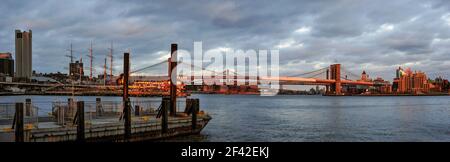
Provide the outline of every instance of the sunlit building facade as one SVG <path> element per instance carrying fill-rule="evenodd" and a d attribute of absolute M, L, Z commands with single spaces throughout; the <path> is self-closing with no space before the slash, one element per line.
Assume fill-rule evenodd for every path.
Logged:
<path fill-rule="evenodd" d="M 400 66 L 396 71 L 396 78 L 394 78 L 394 91 L 398 93 L 410 93 L 415 94 L 428 93 L 430 88 L 426 74 L 423 72 L 415 72 L 413 73 L 409 68 L 405 70 L 403 70 Z"/>

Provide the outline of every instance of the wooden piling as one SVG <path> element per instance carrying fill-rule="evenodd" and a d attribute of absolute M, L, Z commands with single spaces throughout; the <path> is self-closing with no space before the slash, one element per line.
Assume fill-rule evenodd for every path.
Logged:
<path fill-rule="evenodd" d="M 161 132 L 163 133 L 167 133 L 168 129 L 168 111 L 167 113 L 169 106 L 170 108 L 170 98 L 163 98 L 161 110 L 162 114 L 161 128 Z"/>
<path fill-rule="evenodd" d="M 125 130 L 124 131 L 124 136 L 125 140 L 129 140 L 131 137 L 131 104 L 129 99 L 128 98 L 125 102 L 124 113 L 124 120 L 125 118 L 124 126 Z"/>
<path fill-rule="evenodd" d="M 194 132 L 197 128 L 197 115 L 199 108 L 199 99 L 193 99 L 192 101 L 192 105 L 191 109 L 192 113 L 192 129 Z"/>
<path fill-rule="evenodd" d="M 65 108 L 63 107 L 58 107 L 56 111 L 57 111 L 57 124 L 60 125 L 65 125 Z"/>
<path fill-rule="evenodd" d="M 66 110 L 64 111 L 65 115 L 64 116 L 70 119 L 72 119 L 73 118 L 75 114 L 77 109 L 76 108 L 76 104 L 73 99 L 74 98 L 68 98 L 68 108 L 66 112 Z"/>
<path fill-rule="evenodd" d="M 16 115 L 15 128 L 15 141 L 18 142 L 24 142 L 24 124 L 23 103 L 16 103 L 15 110 L 16 108 L 15 117 Z"/>
<path fill-rule="evenodd" d="M 101 98 L 96 98 L 96 113 L 98 116 L 102 116 L 103 112 L 103 106 L 102 108 Z"/>
<path fill-rule="evenodd" d="M 177 72 L 175 68 L 177 65 L 177 48 L 178 50 L 177 44 L 171 44 L 171 56 L 169 64 L 169 71 L 170 89 L 170 115 L 172 116 L 176 116 L 176 110 L 177 110 L 176 106 L 177 93 L 176 95 L 177 89 L 177 79 L 176 81 Z"/>
<path fill-rule="evenodd" d="M 193 99 L 191 99 L 187 98 L 186 101 L 184 113 L 188 114 L 188 116 L 191 112 L 192 108 L 192 103 Z"/>
<path fill-rule="evenodd" d="M 130 67 L 129 62 L 129 53 L 124 53 L 124 68 L 123 73 L 124 71 L 123 84 L 123 93 L 124 113 L 124 120 L 125 118 L 124 126 L 125 130 L 124 135 L 125 140 L 128 140 L 131 136 L 131 106 L 128 93 L 129 77 L 129 71 Z"/>
<path fill-rule="evenodd" d="M 85 128 L 84 111 L 84 101 L 78 101 L 77 104 L 77 139 L 75 139 L 79 142 L 84 142 L 85 140 Z"/>
<path fill-rule="evenodd" d="M 129 79 L 129 53 L 124 53 L 124 61 L 123 78 L 123 101 L 125 102 L 128 98 L 128 89 L 129 81 L 128 83 Z"/>
<path fill-rule="evenodd" d="M 140 116 L 140 106 L 139 105 L 135 105 L 135 116 Z"/>
<path fill-rule="evenodd" d="M 25 116 L 32 116 L 32 108 L 31 99 L 29 98 L 27 98 L 25 102 Z"/>

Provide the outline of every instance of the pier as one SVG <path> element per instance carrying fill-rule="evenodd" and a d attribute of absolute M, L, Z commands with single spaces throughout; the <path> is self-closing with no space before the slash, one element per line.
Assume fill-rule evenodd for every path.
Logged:
<path fill-rule="evenodd" d="M 187 99 L 183 101 L 178 101 L 178 104 L 184 106 L 184 110 L 177 110 L 177 116 L 171 116 L 163 112 L 170 103 L 168 98 L 165 98 L 161 101 L 136 101 L 130 103 L 131 109 L 129 126 L 130 134 L 126 134 L 126 122 L 123 110 L 123 102 L 111 101 L 101 101 L 99 98 L 94 102 L 75 101 L 71 99 L 64 103 L 60 102 L 52 102 L 52 109 L 48 114 L 40 108 L 32 104 L 31 100 L 13 104 L 0 104 L 0 142 L 53 142 L 76 141 L 112 141 L 116 142 L 127 141 L 138 141 L 155 140 L 193 134 L 198 134 L 208 123 L 211 118 L 207 113 L 199 110 L 198 99 Z"/>
<path fill-rule="evenodd" d="M 154 140 L 192 134 L 198 134 L 207 124 L 211 118 L 208 114 L 201 110 L 199 99 L 191 98 L 187 98 L 183 101 L 177 100 L 177 80 L 170 77 L 169 78 L 170 91 L 168 96 L 163 96 L 161 101 L 130 101 L 129 94 L 130 63 L 129 61 L 130 53 L 124 53 L 124 57 L 122 85 L 122 101 L 102 101 L 98 97 L 95 102 L 76 101 L 70 97 L 67 102 L 58 101 L 51 104 L 51 108 L 43 108 L 33 105 L 31 99 L 26 99 L 25 102 L 9 103 L 0 104 L 0 141 L 31 142 L 54 142 L 77 141 L 81 142 L 90 141 L 106 141 L 122 142 Z M 176 59 L 169 59 L 169 76 L 172 72 L 176 65 Z M 171 44 L 171 54 L 176 56 L 177 48 L 177 44 Z M 180 112 L 179 108 L 184 104 L 184 110 Z M 51 111 L 42 111 L 45 110 L 51 109 Z"/>

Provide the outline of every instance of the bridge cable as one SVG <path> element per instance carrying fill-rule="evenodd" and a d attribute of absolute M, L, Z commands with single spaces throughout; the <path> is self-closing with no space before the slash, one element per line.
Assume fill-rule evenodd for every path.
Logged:
<path fill-rule="evenodd" d="M 155 64 L 142 68 L 135 70 L 130 72 L 130 74 L 135 73 L 148 69 L 155 67 L 164 63 L 166 63 L 168 62 L 164 60 L 164 61 L 159 62 Z"/>
<path fill-rule="evenodd" d="M 302 76 L 309 74 L 316 73 L 314 72 L 319 72 L 328 68 L 329 67 L 324 67 L 326 68 L 322 68 L 317 70 L 312 71 L 299 74 L 294 75 L 290 75 L 289 77 Z"/>

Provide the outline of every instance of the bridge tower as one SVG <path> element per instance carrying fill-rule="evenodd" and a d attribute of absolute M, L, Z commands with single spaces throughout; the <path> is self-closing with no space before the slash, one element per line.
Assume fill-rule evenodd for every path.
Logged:
<path fill-rule="evenodd" d="M 331 85 L 331 92 L 332 92 L 336 95 L 340 95 L 342 94 L 341 89 L 341 64 L 334 64 L 330 66 L 331 75 L 331 79 L 335 80 L 334 84 Z"/>
<path fill-rule="evenodd" d="M 330 69 L 328 69 L 330 68 L 326 69 L 326 80 L 329 80 L 330 74 L 329 75 Z M 329 94 L 330 90 L 330 86 L 328 85 L 326 85 L 326 90 L 325 94 Z"/>

